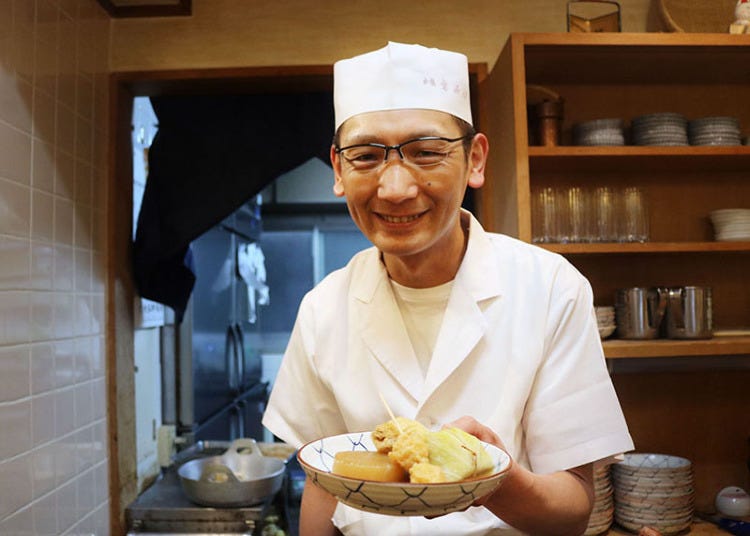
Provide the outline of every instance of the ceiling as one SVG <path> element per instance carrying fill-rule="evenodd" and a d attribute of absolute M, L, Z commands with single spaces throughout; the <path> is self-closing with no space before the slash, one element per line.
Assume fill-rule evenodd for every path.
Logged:
<path fill-rule="evenodd" d="M 191 15 L 192 9 L 192 0 L 96 0 L 112 17 L 173 16 L 184 16 Z"/>

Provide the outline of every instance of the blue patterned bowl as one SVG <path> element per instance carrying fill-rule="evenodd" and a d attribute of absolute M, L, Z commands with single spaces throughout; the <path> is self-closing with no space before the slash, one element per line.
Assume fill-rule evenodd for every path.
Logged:
<path fill-rule="evenodd" d="M 375 451 L 369 431 L 339 435 L 315 440 L 304 445 L 298 452 L 297 456 L 301 466 L 310 480 L 334 496 L 343 503 L 360 510 L 398 516 L 435 516 L 466 509 L 476 500 L 493 491 L 506 476 L 511 463 L 509 455 L 494 445 L 482 443 L 494 461 L 495 469 L 491 475 L 456 482 L 429 484 L 387 483 L 348 478 L 330 473 L 336 452 L 354 450 Z"/>

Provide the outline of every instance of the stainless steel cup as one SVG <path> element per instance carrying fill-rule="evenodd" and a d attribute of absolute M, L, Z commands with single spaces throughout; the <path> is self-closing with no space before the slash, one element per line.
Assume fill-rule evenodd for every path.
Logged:
<path fill-rule="evenodd" d="M 624 339 L 654 339 L 659 336 L 660 326 L 664 316 L 668 300 L 668 289 L 659 287 L 652 288 L 640 287 L 631 287 L 633 288 L 618 289 L 616 293 L 615 306 L 617 330 L 618 337 Z"/>
<path fill-rule="evenodd" d="M 669 296 L 665 322 L 665 328 L 666 336 L 671 339 L 704 339 L 713 337 L 712 306 L 712 293 L 710 287 L 687 286 L 670 288 L 668 292 Z"/>

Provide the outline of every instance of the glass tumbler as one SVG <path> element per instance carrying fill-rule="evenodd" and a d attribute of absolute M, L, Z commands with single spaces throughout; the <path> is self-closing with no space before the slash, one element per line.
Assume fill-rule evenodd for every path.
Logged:
<path fill-rule="evenodd" d="M 559 241 L 559 231 L 560 205 L 557 193 L 554 187 L 545 187 L 539 189 L 534 192 L 532 200 L 532 242 L 537 243 L 550 243 Z"/>
<path fill-rule="evenodd" d="M 622 196 L 622 222 L 620 232 L 620 240 L 626 242 L 646 242 L 649 238 L 648 215 L 647 207 L 645 197 L 643 191 L 637 187 L 628 187 L 623 189 Z"/>
<path fill-rule="evenodd" d="M 594 241 L 601 242 L 614 242 L 618 240 L 618 226 L 617 193 L 613 187 L 595 187 L 593 194 L 593 205 L 592 210 L 593 214 L 592 223 Z"/>
<path fill-rule="evenodd" d="M 564 192 L 565 208 L 563 211 L 564 223 L 562 227 L 561 234 L 564 238 L 564 240 L 575 243 L 580 242 L 587 242 L 591 240 L 590 229 L 588 224 L 589 202 L 589 198 L 588 191 L 582 187 L 574 186 L 567 188 Z"/>

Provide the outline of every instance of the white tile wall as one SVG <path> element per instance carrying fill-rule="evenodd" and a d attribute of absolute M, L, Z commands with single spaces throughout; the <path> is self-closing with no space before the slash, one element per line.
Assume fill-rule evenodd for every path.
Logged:
<path fill-rule="evenodd" d="M 0 532 L 3 536 L 88 534 L 107 535 L 109 529 L 106 442 L 106 384 L 104 374 L 104 264 L 106 119 L 109 19 L 95 0 L 0 0 Z"/>

